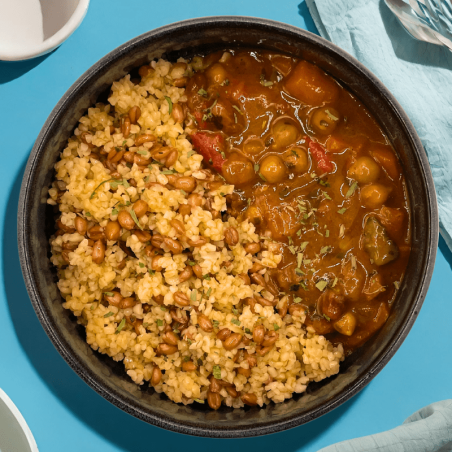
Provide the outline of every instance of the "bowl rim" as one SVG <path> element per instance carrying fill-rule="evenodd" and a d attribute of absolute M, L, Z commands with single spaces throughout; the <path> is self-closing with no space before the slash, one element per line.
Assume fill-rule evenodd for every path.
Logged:
<path fill-rule="evenodd" d="M 31 46 L 15 51 L 8 50 L 7 45 L 0 47 L 0 60 L 7 61 L 19 61 L 31 59 L 44 55 L 50 52 L 60 45 L 71 36 L 80 25 L 88 11 L 90 0 L 78 0 L 78 3 L 74 11 L 68 21 L 54 34 L 39 44 Z"/>
<path fill-rule="evenodd" d="M 20 262 L 25 282 L 32 304 L 45 331 L 60 354 L 77 374 L 100 395 L 124 411 L 150 424 L 176 432 L 196 436 L 218 438 L 240 438 L 257 436 L 279 432 L 311 421 L 335 409 L 365 387 L 383 368 L 396 352 L 411 329 L 424 301 L 433 272 L 439 237 L 439 222 L 435 188 L 427 157 L 421 142 L 408 116 L 393 95 L 373 73 L 347 52 L 321 37 L 301 28 L 268 19 L 244 16 L 209 16 L 179 21 L 157 28 L 133 38 L 110 52 L 93 65 L 76 80 L 57 103 L 42 128 L 33 147 L 25 169 L 18 203 L 18 242 Z M 394 336 L 394 340 L 380 356 L 377 360 L 370 364 L 368 373 L 335 396 L 327 405 L 314 409 L 307 414 L 292 415 L 290 419 L 286 419 L 248 426 L 226 427 L 212 423 L 210 428 L 202 427 L 150 413 L 133 401 L 126 403 L 121 395 L 105 387 L 99 379 L 87 369 L 75 353 L 71 354 L 72 348 L 52 327 L 52 323 L 46 315 L 37 290 L 30 263 L 29 242 L 25 227 L 27 215 L 26 209 L 35 169 L 35 164 L 43 148 L 48 132 L 59 113 L 74 93 L 107 64 L 123 55 L 145 40 L 181 29 L 199 26 L 214 26 L 220 23 L 224 26 L 231 24 L 237 26 L 249 24 L 287 32 L 315 45 L 320 49 L 324 48 L 335 53 L 352 64 L 357 72 L 371 81 L 404 125 L 422 169 L 430 218 L 429 236 L 424 238 L 430 245 L 425 255 L 425 271 L 419 278 L 419 291 L 405 322 Z"/>

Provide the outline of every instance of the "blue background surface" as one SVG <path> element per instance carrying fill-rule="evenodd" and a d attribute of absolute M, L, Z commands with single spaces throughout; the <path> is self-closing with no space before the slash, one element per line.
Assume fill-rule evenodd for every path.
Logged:
<path fill-rule="evenodd" d="M 145 0 L 92 0 L 87 16 L 78 30 L 58 49 L 49 55 L 25 62 L 15 63 L 0 62 L 0 178 L 3 194 L 0 198 L 1 273 L 0 288 L 0 386 L 14 401 L 30 426 L 41 452 L 124 451 L 172 450 L 182 447 L 186 451 L 212 450 L 222 452 L 234 448 L 237 452 L 254 450 L 315 451 L 332 443 L 389 429 L 398 425 L 413 412 L 432 402 L 452 397 L 450 378 L 452 367 L 450 356 L 452 307 L 450 293 L 452 255 L 441 238 L 432 283 L 420 314 L 411 332 L 396 355 L 377 377 L 360 393 L 339 408 L 317 420 L 289 431 L 261 438 L 229 440 L 218 440 L 187 437 L 148 425 L 122 412 L 94 392 L 77 376 L 56 351 L 40 325 L 30 303 L 21 274 L 17 249 L 17 204 L 24 167 L 33 144 L 49 113 L 63 94 L 78 77 L 101 57 L 129 39 L 154 28 L 184 19 L 213 15 L 246 15 L 274 19 L 316 32 L 305 4 L 287 0 L 277 2 L 250 0 L 207 1 L 203 0 L 160 2 Z"/>

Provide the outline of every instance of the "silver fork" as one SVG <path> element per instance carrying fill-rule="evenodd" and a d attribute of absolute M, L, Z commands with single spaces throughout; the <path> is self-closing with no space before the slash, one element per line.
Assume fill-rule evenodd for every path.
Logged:
<path fill-rule="evenodd" d="M 452 52 L 452 9 L 451 0 L 409 0 L 409 4 L 402 0 L 385 0 L 385 2 L 392 12 L 393 12 L 410 35 L 419 40 L 429 42 L 433 44 L 446 46 Z"/>

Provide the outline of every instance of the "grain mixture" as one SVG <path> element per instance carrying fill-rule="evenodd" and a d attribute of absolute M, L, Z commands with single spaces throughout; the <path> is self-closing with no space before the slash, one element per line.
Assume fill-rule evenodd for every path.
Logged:
<path fill-rule="evenodd" d="M 56 177 L 50 189 L 48 202 L 58 210 L 57 231 L 50 239 L 53 263 L 58 269 L 58 287 L 64 299 L 64 308 L 71 310 L 86 330 L 86 340 L 93 349 L 123 363 L 128 375 L 138 385 L 148 381 L 159 393 L 164 392 L 172 401 L 185 404 L 208 402 L 211 408 L 218 409 L 222 403 L 232 407 L 280 402 L 306 390 L 307 384 L 337 374 L 344 355 L 342 345 L 335 346 L 305 323 L 305 309 L 293 303 L 288 307 L 287 297 L 268 285 L 267 270 L 276 268 L 281 260 L 278 245 L 266 237 L 259 237 L 253 224 L 225 214 L 227 197 L 234 191 L 216 172 L 203 167 L 203 157 L 194 151 L 189 138 L 195 127 L 193 118 L 185 117 L 185 92 L 183 79 L 192 72 L 192 63 L 181 60 L 176 64 L 160 60 L 140 69 L 141 80 L 131 80 L 130 75 L 113 83 L 107 104 L 96 104 L 80 121 L 55 167 Z"/>

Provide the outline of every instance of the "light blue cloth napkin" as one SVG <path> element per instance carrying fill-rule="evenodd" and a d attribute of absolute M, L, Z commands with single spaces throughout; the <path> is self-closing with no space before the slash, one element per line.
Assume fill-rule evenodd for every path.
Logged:
<path fill-rule="evenodd" d="M 448 452 L 452 451 L 452 400 L 444 400 L 446 401 L 437 402 L 421 409 L 406 419 L 402 425 L 392 430 L 377 434 L 339 443 L 322 449 L 317 452 Z"/>
<path fill-rule="evenodd" d="M 382 0 L 305 0 L 320 34 L 351 54 L 373 72 L 395 96 L 407 113 L 414 125 L 421 139 L 428 156 L 436 188 L 439 206 L 440 230 L 448 246 L 452 249 L 452 52 L 443 47 L 418 41 L 410 37 Z"/>

